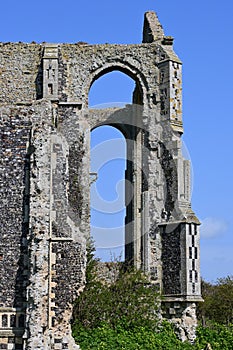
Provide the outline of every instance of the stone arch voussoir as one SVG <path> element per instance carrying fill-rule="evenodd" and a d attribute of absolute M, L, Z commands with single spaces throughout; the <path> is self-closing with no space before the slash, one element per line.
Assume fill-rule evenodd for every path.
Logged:
<path fill-rule="evenodd" d="M 88 95 L 90 90 L 90 89 L 93 83 L 97 80 L 104 75 L 114 71 L 119 71 L 127 75 L 131 78 L 137 83 L 138 83 L 141 91 L 143 100 L 143 104 L 145 104 L 146 100 L 146 94 L 148 90 L 148 84 L 146 79 L 144 75 L 140 69 L 128 62 L 123 62 L 119 60 L 114 60 L 114 61 L 104 64 L 100 67 L 94 71 L 90 73 L 90 74 L 87 78 L 85 86 L 85 90 Z"/>

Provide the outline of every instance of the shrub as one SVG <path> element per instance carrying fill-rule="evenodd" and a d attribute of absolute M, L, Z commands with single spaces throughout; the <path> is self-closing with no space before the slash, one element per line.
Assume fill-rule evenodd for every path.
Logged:
<path fill-rule="evenodd" d="M 199 318 L 202 319 L 204 325 L 209 320 L 221 324 L 230 325 L 233 321 L 233 276 L 227 276 L 226 278 L 222 278 L 217 280 L 218 281 L 214 284 L 209 283 L 202 280 L 202 294 L 204 299 L 204 303 L 201 303 L 198 308 L 199 314 Z"/>
<path fill-rule="evenodd" d="M 210 343 L 213 350 L 233 350 L 233 325 L 229 324 L 232 319 L 233 281 L 231 277 L 218 280 L 217 286 L 203 281 L 203 293 L 206 300 L 199 308 L 199 316 L 208 320 L 208 327 L 198 326 L 196 344 L 183 343 L 177 339 L 172 325 L 167 322 L 162 322 L 159 315 L 160 297 L 155 286 L 150 284 L 147 278 L 141 271 L 137 271 L 132 268 L 122 268 L 111 285 L 104 284 L 98 279 L 97 272 L 98 259 L 94 258 L 94 244 L 90 240 L 87 251 L 86 286 L 84 291 L 75 302 L 74 312 L 73 335 L 76 341 L 80 345 L 82 350 L 181 350 L 200 350 L 205 348 L 207 343 Z M 210 320 L 217 320 L 224 324 L 214 323 Z"/>

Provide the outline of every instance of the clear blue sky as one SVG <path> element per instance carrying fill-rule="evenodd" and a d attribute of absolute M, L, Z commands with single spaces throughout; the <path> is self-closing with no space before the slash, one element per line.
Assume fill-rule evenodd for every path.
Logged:
<path fill-rule="evenodd" d="M 232 43 L 233 31 L 233 0 L 212 1 L 162 0 L 154 1 L 150 0 L 86 1 L 69 0 L 63 1 L 56 0 L 26 1 L 7 0 L 1 3 L 0 41 L 72 42 L 84 41 L 90 43 L 141 43 L 143 16 L 146 10 L 156 11 L 167 35 L 175 36 L 175 50 L 183 62 L 183 117 L 185 130 L 184 139 L 190 153 L 194 171 L 193 208 L 202 221 L 201 258 L 202 277 L 211 281 L 228 274 L 233 274 L 233 256 L 232 252 L 233 242 L 233 188 L 232 183 L 233 165 L 232 154 L 233 146 L 232 97 L 233 67 L 232 63 L 233 49 Z M 92 88 L 97 90 L 90 96 L 91 104 L 116 101 L 129 102 L 129 91 L 133 91 L 131 81 L 120 76 L 114 76 L 111 81 L 119 80 L 120 87 L 117 91 L 110 87 L 108 79 Z"/>

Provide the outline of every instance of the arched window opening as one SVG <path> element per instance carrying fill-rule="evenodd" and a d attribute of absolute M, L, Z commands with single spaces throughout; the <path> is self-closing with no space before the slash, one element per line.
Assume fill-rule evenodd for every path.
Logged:
<path fill-rule="evenodd" d="M 91 234 L 95 242 L 96 248 L 96 256 L 105 261 L 124 260 L 124 255 L 125 217 L 126 213 L 125 204 L 125 180 L 126 158 L 126 142 L 122 133 L 114 127 L 108 126 L 102 126 L 93 130 L 91 134 L 91 170 L 94 180 L 91 186 Z"/>
<path fill-rule="evenodd" d="M 133 235 L 132 231 L 137 228 L 133 223 L 136 212 L 137 204 L 133 205 L 131 199 L 135 197 L 132 189 L 133 173 L 134 170 L 131 163 L 133 154 L 132 144 L 135 140 L 137 129 L 127 122 L 133 122 L 129 118 L 130 114 L 124 114 L 128 113 L 122 109 L 121 119 L 105 119 L 102 125 L 95 128 L 91 134 L 91 170 L 93 182 L 91 188 L 91 233 L 96 243 L 96 255 L 103 261 L 125 260 L 132 261 L 134 254 L 137 250 L 133 241 Z M 133 103 L 142 104 L 142 94 L 140 85 L 138 81 L 131 78 L 132 75 L 125 70 L 117 71 L 111 68 L 110 72 L 106 70 L 94 82 L 91 86 L 89 94 L 89 107 L 92 109 L 100 109 L 116 107 L 121 108 Z"/>
<path fill-rule="evenodd" d="M 132 103 L 133 99 L 133 94 L 135 90 L 135 81 L 125 74 L 119 71 L 113 71 L 102 76 L 92 84 L 89 94 L 89 107 L 97 106 L 102 104 L 106 104 L 118 106 L 117 103 Z"/>

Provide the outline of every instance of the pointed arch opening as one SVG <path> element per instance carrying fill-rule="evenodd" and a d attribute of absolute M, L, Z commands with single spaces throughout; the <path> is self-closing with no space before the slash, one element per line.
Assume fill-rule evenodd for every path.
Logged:
<path fill-rule="evenodd" d="M 129 70 L 119 65 L 120 66 L 109 66 L 104 69 L 99 71 L 93 78 L 90 85 L 89 96 L 89 109 L 102 104 L 121 103 L 132 103 L 140 105 L 144 104 L 143 103 L 143 95 L 141 82 L 139 81 L 138 77 Z"/>
<path fill-rule="evenodd" d="M 91 172 L 93 179 L 91 187 L 91 233 L 96 243 L 96 254 L 103 261 L 107 261 L 122 260 L 132 263 L 140 268 L 142 258 L 141 219 L 141 197 L 142 177 L 141 158 L 142 132 L 140 127 L 142 104 L 142 89 L 138 79 L 123 68 L 115 67 L 108 67 L 96 74 L 89 93 L 89 111 L 92 125 L 91 140 Z M 141 106 L 136 112 L 135 105 Z"/>
<path fill-rule="evenodd" d="M 91 186 L 91 235 L 95 242 L 96 248 L 96 256 L 103 261 L 121 260 L 125 260 L 125 218 L 126 214 L 125 199 L 125 183 L 126 157 L 127 149 L 125 135 L 115 125 L 113 126 L 107 124 L 94 128 L 91 133 L 91 174 L 93 174 L 95 179 Z M 132 102 L 132 98 L 135 87 L 135 81 L 123 72 L 114 70 L 109 72 L 103 72 L 95 80 L 92 84 L 89 93 L 89 104 L 90 108 L 104 109 L 110 107 L 122 107 L 126 104 Z"/>
<path fill-rule="evenodd" d="M 118 102 L 119 103 L 132 103 L 132 93 L 135 87 L 135 83 L 133 79 L 132 79 L 127 75 L 119 71 L 115 71 L 102 75 L 99 79 L 95 80 L 91 87 L 89 94 L 89 107 L 91 108 L 102 105 L 107 104 L 115 103 L 116 106 Z"/>

